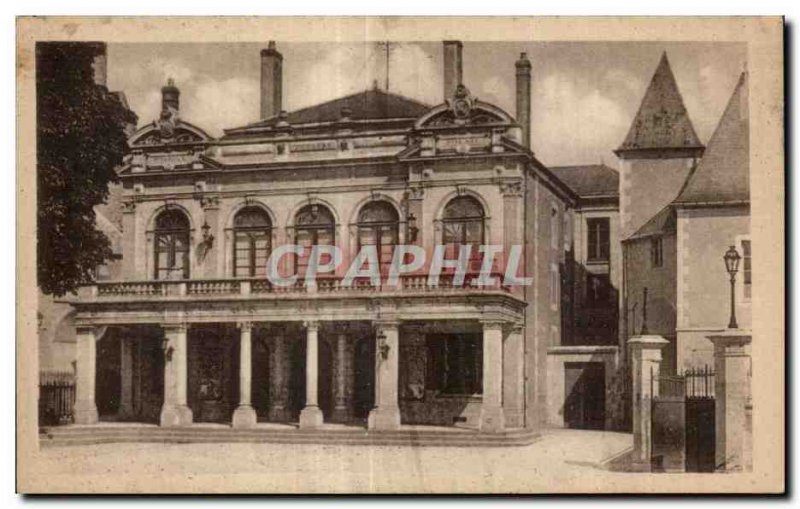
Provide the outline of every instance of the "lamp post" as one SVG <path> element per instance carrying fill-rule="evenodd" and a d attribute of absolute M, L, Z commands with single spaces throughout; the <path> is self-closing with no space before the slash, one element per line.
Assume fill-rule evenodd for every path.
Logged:
<path fill-rule="evenodd" d="M 728 328 L 733 329 L 737 329 L 738 327 L 735 314 L 735 279 L 741 257 L 734 246 L 732 244 L 723 257 L 725 263 L 726 269 L 730 276 L 731 292 L 731 310 Z"/>

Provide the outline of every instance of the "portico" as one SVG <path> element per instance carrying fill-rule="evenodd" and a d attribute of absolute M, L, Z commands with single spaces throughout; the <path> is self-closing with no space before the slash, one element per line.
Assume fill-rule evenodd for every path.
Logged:
<path fill-rule="evenodd" d="M 513 367 L 504 371 L 505 345 L 513 344 L 523 304 L 506 291 L 481 289 L 446 294 L 446 304 L 432 295 L 410 294 L 404 297 L 374 294 L 372 299 L 360 302 L 351 295 L 347 300 L 337 298 L 336 292 L 296 300 L 292 306 L 303 311 L 291 313 L 286 297 L 273 301 L 259 297 L 248 299 L 248 306 L 225 307 L 223 295 L 195 300 L 189 296 L 179 299 L 167 297 L 161 302 L 149 296 L 147 306 L 137 310 L 137 295 L 95 298 L 91 306 L 84 300 L 79 306 L 93 307 L 93 312 L 78 315 L 87 322 L 81 329 L 79 345 L 76 422 L 88 424 L 98 421 L 95 390 L 96 340 L 99 327 L 120 331 L 119 392 L 119 420 L 137 421 L 144 411 L 133 411 L 132 396 L 142 397 L 142 373 L 152 371 L 154 359 L 132 358 L 139 341 L 148 341 L 152 350 L 154 330 L 159 331 L 163 374 L 163 398 L 157 422 L 163 427 L 181 427 L 197 422 L 226 422 L 235 428 L 253 428 L 260 422 L 293 422 L 301 429 L 314 429 L 328 423 L 363 425 L 372 430 L 397 430 L 403 424 L 461 425 L 491 432 L 505 429 L 504 406 L 513 414 L 521 405 L 521 395 L 506 389 L 521 384 L 504 379 L 514 375 Z M 147 313 L 170 318 L 154 328 Z M 138 325 L 125 318 L 122 309 L 137 313 Z"/>

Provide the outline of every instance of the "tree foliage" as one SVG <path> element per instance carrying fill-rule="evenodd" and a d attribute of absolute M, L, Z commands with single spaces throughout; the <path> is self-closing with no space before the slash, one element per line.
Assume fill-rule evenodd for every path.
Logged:
<path fill-rule="evenodd" d="M 112 254 L 110 240 L 96 228 L 94 206 L 105 203 L 109 192 L 109 184 L 118 181 L 115 169 L 122 164 L 127 148 L 126 126 L 137 123 L 135 114 L 126 108 L 119 97 L 94 81 L 93 60 L 105 47 L 95 43 L 75 43 L 49 42 L 36 44 L 37 124 L 37 223 L 38 285 L 45 294 L 60 296 L 73 291 L 81 284 L 90 281 L 95 268 L 109 259 Z"/>

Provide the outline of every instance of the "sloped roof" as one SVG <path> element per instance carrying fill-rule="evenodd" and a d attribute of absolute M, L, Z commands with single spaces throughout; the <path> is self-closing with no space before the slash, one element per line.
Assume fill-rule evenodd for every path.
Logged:
<path fill-rule="evenodd" d="M 564 183 L 578 195 L 581 197 L 604 196 L 619 196 L 619 175 L 617 171 L 603 164 L 596 164 L 594 165 L 583 165 L 550 167 L 550 170 Z"/>
<path fill-rule="evenodd" d="M 674 232 L 676 228 L 676 225 L 674 209 L 671 205 L 667 205 L 634 233 L 625 240 L 627 241 Z"/>
<path fill-rule="evenodd" d="M 742 73 L 735 89 L 700 161 L 694 170 L 688 177 L 684 187 L 674 202 L 676 205 L 699 204 L 712 204 L 738 202 L 749 202 L 749 134 L 747 78 L 746 73 Z"/>
<path fill-rule="evenodd" d="M 701 148 L 702 146 L 689 117 L 665 52 L 662 56 L 627 135 L 617 151 L 622 152 L 630 150 L 674 148 Z"/>
<path fill-rule="evenodd" d="M 341 119 L 343 110 L 349 109 L 349 119 L 354 120 L 375 120 L 382 119 L 415 118 L 419 117 L 429 110 L 430 106 L 415 100 L 396 94 L 374 88 L 368 90 L 297 110 L 288 113 L 285 120 L 290 124 L 298 124 L 328 122 L 333 122 Z M 225 132 L 233 132 L 242 130 L 275 126 L 280 119 L 277 115 L 246 126 L 227 130 Z"/>

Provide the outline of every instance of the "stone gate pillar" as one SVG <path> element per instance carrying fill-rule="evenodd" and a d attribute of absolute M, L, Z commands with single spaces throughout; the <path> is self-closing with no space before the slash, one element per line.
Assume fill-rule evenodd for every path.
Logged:
<path fill-rule="evenodd" d="M 187 403 L 187 365 L 188 361 L 187 342 L 187 324 L 164 325 L 164 341 L 163 345 L 165 358 L 164 371 L 164 401 L 160 416 L 160 426 L 186 426 L 191 424 L 193 419 L 192 412 Z"/>
<path fill-rule="evenodd" d="M 728 330 L 721 333 L 707 336 L 714 345 L 715 373 L 715 423 L 716 429 L 715 462 L 718 471 L 731 472 L 739 472 L 752 469 L 750 425 L 748 419 L 752 410 L 750 399 L 750 356 L 746 349 L 752 339 L 750 331 L 736 330 Z"/>
<path fill-rule="evenodd" d="M 651 438 L 651 410 L 652 398 L 658 397 L 658 380 L 662 355 L 661 351 L 669 342 L 661 336 L 653 335 L 642 335 L 632 337 L 628 342 L 630 349 L 632 380 L 634 452 L 633 461 L 635 468 L 650 471 L 652 449 Z"/>
<path fill-rule="evenodd" d="M 74 423 L 79 424 L 95 424 L 98 420 L 98 413 L 95 398 L 96 366 L 96 351 L 97 331 L 95 327 L 77 327 L 76 389 L 74 409 Z"/>

